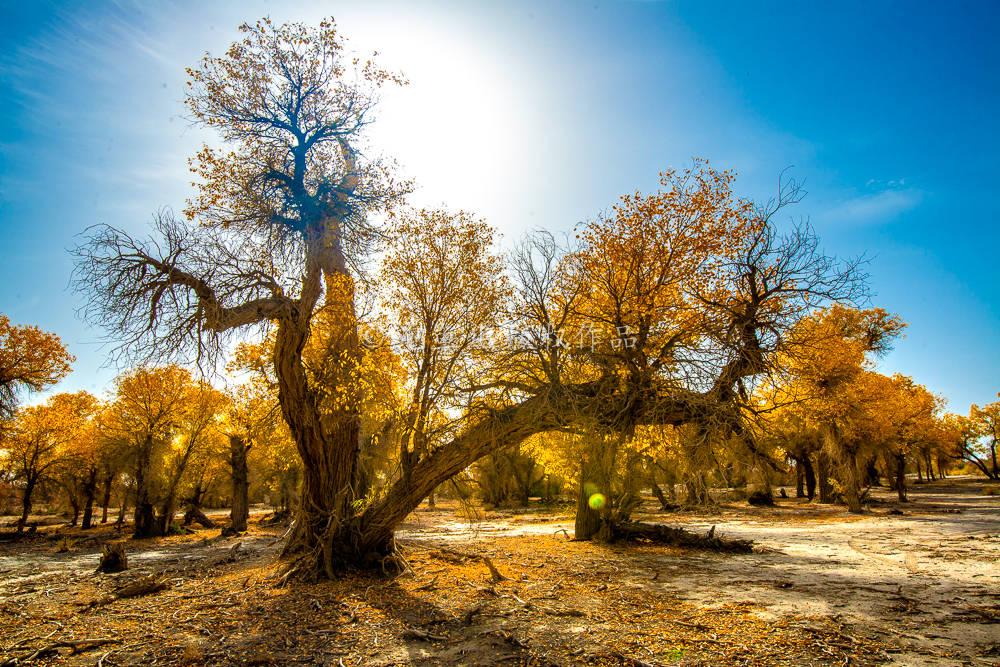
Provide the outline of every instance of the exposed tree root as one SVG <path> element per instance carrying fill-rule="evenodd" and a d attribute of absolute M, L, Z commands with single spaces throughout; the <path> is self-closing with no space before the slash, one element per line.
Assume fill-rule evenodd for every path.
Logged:
<path fill-rule="evenodd" d="M 292 578 L 311 582 L 321 579 L 334 580 L 346 572 L 359 570 L 380 572 L 388 577 L 412 570 L 402 551 L 391 536 L 376 547 L 364 547 L 365 542 L 357 531 L 340 529 L 331 519 L 329 528 L 321 535 L 309 541 L 295 523 L 290 527 L 288 540 L 282 553 L 282 559 L 287 562 L 275 573 L 276 586 L 283 586 Z"/>
<path fill-rule="evenodd" d="M 616 523 L 610 526 L 611 541 L 622 540 L 632 540 L 733 553 L 748 553 L 752 551 L 753 544 L 752 540 L 723 538 L 715 535 L 714 526 L 705 536 L 684 529 L 664 525 L 629 521 Z"/>

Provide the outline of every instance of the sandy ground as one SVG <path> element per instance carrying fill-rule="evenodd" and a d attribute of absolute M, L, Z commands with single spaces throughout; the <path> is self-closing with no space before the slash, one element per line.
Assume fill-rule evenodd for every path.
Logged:
<path fill-rule="evenodd" d="M 690 511 L 648 514 L 645 519 L 752 539 L 759 545 L 749 555 L 726 555 L 661 546 L 590 544 L 570 541 L 572 517 L 560 510 L 492 511 L 470 523 L 455 505 L 413 513 L 399 534 L 414 572 L 390 582 L 362 575 L 327 584 L 296 584 L 276 591 L 269 582 L 281 528 L 258 528 L 239 538 L 224 539 L 211 530 L 164 540 L 128 541 L 130 570 L 115 576 L 93 573 L 101 542 L 116 536 L 110 529 L 88 533 L 65 531 L 73 541 L 70 552 L 56 553 L 57 535 L 48 529 L 27 540 L 0 542 L 0 663 L 17 658 L 20 664 L 267 664 L 385 665 L 402 664 L 860 665 L 995 665 L 1000 657 L 1000 498 L 981 495 L 983 480 L 961 478 L 912 487 L 910 504 L 896 505 L 888 494 L 876 493 L 867 513 L 854 517 L 838 507 L 782 499 L 775 508 L 752 508 L 741 502 Z M 152 595 L 93 606 L 116 586 L 152 572 L 167 578 L 170 588 Z M 493 582 L 480 561 L 456 562 L 441 549 L 489 556 L 507 579 Z M 73 655 L 49 641 L 105 637 L 114 642 Z M 25 662 L 36 650 L 53 649 Z M 238 542 L 238 557 L 229 557 Z"/>
<path fill-rule="evenodd" d="M 652 557 L 632 556 L 637 571 L 623 577 L 706 608 L 748 602 L 760 607 L 759 615 L 767 619 L 800 616 L 828 618 L 845 628 L 860 627 L 900 643 L 898 652 L 890 653 L 890 664 L 907 665 L 1000 664 L 1000 497 L 981 495 L 985 482 L 980 478 L 961 478 L 910 486 L 908 503 L 897 503 L 895 493 L 876 489 L 864 515 L 854 516 L 837 507 L 788 499 L 779 500 L 775 508 L 724 505 L 711 511 L 648 513 L 636 518 L 678 525 L 703 533 L 715 525 L 717 535 L 752 539 L 758 546 L 752 555 L 735 556 L 696 551 Z M 554 534 L 566 529 L 572 535 L 572 521 L 532 524 L 546 517 L 529 514 L 499 516 L 472 524 L 429 513 L 410 522 L 400 536 L 467 543 L 471 531 L 476 540 L 491 540 L 500 536 Z"/>

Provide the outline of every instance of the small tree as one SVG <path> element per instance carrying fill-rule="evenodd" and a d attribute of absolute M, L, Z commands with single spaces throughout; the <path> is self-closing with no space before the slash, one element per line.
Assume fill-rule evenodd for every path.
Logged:
<path fill-rule="evenodd" d="M 0 313 L 0 420 L 11 418 L 17 406 L 19 394 L 24 391 L 38 392 L 64 378 L 71 370 L 70 365 L 75 359 L 67 350 L 57 335 L 43 331 L 35 326 L 16 326 L 4 315 Z"/>
<path fill-rule="evenodd" d="M 400 475 L 404 481 L 412 476 L 414 462 L 454 434 L 455 422 L 448 414 L 460 414 L 474 393 L 479 370 L 492 356 L 499 341 L 499 316 L 511 292 L 503 272 L 503 259 L 494 253 L 493 228 L 467 214 L 425 209 L 394 216 L 388 235 L 390 243 L 378 277 L 390 330 L 409 378 L 409 399 L 398 425 Z"/>
<path fill-rule="evenodd" d="M 990 479 L 1000 479 L 1000 466 L 998 466 L 998 442 L 1000 442 L 1000 400 L 983 406 L 973 405 L 970 409 L 969 421 L 971 428 L 969 433 L 962 438 L 961 454 L 964 459 L 974 464 Z"/>
<path fill-rule="evenodd" d="M 19 410 L 13 427 L 4 442 L 4 452 L 8 468 L 14 480 L 22 482 L 22 512 L 17 524 L 17 531 L 22 531 L 28 520 L 35 492 L 40 488 L 56 480 L 61 467 L 74 458 L 74 443 L 85 437 L 88 424 L 97 410 L 98 400 L 85 391 L 72 394 L 57 394 L 41 405 L 24 407 Z"/>

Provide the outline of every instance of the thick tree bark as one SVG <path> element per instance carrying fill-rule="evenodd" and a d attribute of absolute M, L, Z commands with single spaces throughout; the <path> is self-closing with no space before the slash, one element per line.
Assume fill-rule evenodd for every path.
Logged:
<path fill-rule="evenodd" d="M 804 471 L 806 490 L 806 496 L 810 501 L 814 499 L 817 485 L 817 480 L 813 465 L 808 455 L 802 458 L 802 466 Z"/>
<path fill-rule="evenodd" d="M 303 294 L 299 303 L 303 310 L 293 317 L 279 320 L 273 357 L 278 381 L 279 401 L 283 416 L 294 438 L 303 466 L 303 479 L 299 504 L 292 532 L 283 552 L 285 556 L 302 555 L 312 559 L 309 569 L 323 571 L 331 578 L 342 565 L 370 564 L 371 558 L 381 558 L 395 550 L 390 537 L 375 545 L 362 538 L 354 503 L 360 483 L 361 436 L 359 415 L 355 412 L 333 408 L 321 415 L 319 398 L 310 386 L 302 360 L 302 354 L 309 336 L 311 314 L 320 292 L 320 260 L 310 257 L 311 264 L 303 280 Z M 336 276 L 327 271 L 325 322 L 331 328 L 328 355 L 348 363 L 357 358 L 359 344 L 354 311 L 353 290 L 348 275 L 342 270 L 342 257 L 340 271 Z M 350 373 L 346 371 L 339 380 L 347 381 Z M 425 498 L 431 487 L 419 499 Z"/>
<path fill-rule="evenodd" d="M 147 434 L 138 454 L 135 482 L 135 502 L 133 536 L 138 539 L 153 537 L 161 534 L 156 519 L 149 481 L 151 471 L 152 443 L 152 437 Z"/>
<path fill-rule="evenodd" d="M 247 458 L 250 445 L 246 439 L 238 436 L 230 435 L 230 460 L 232 483 L 232 503 L 230 519 L 232 530 L 244 533 L 247 529 L 247 522 L 249 515 L 249 500 L 248 496 L 249 484 L 249 474 L 247 462 Z"/>
<path fill-rule="evenodd" d="M 860 485 L 860 475 L 857 469 L 857 465 L 856 456 L 853 451 L 848 450 L 844 452 L 841 467 L 843 479 L 843 491 L 844 499 L 848 507 L 849 512 L 854 513 L 862 513 Z"/>
<path fill-rule="evenodd" d="M 824 503 L 834 503 L 833 488 L 829 480 L 830 470 L 830 465 L 829 456 L 823 452 L 817 454 L 817 481 L 819 492 L 819 502 Z"/>
<path fill-rule="evenodd" d="M 899 502 L 907 502 L 905 474 L 906 460 L 905 454 L 900 453 L 894 455 L 896 465 L 894 485 L 897 492 Z"/>
<path fill-rule="evenodd" d="M 586 481 L 587 475 L 581 474 L 581 478 L 578 486 L 577 505 L 574 526 L 574 537 L 578 540 L 588 540 L 598 535 L 601 525 L 601 512 L 591 506 L 589 501 L 590 497 L 587 487 L 590 483 Z"/>

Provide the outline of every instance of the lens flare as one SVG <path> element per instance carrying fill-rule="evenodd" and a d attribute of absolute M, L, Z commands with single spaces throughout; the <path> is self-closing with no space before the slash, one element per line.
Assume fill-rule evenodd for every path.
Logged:
<path fill-rule="evenodd" d="M 604 495 L 600 493 L 594 493 L 589 497 L 588 502 L 589 507 L 594 510 L 598 510 L 602 508 L 605 504 L 606 500 Z"/>

